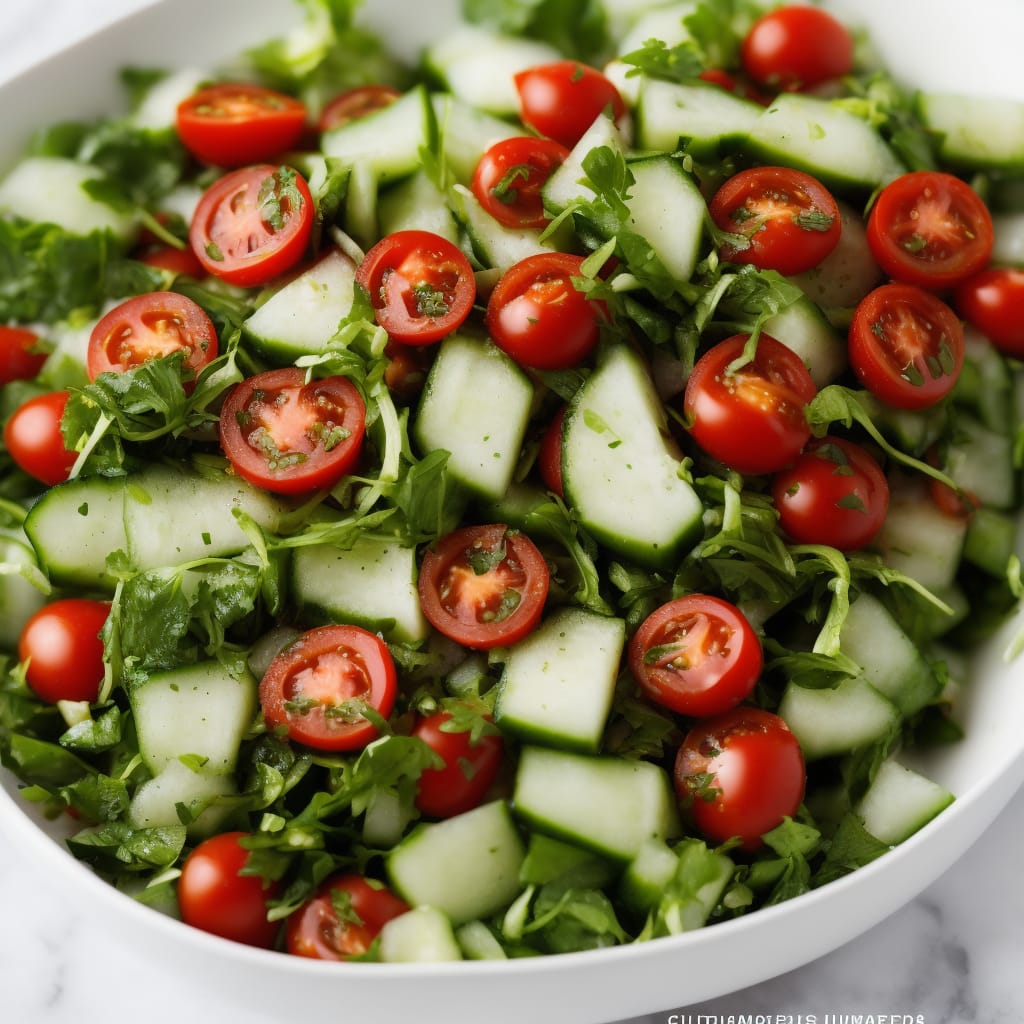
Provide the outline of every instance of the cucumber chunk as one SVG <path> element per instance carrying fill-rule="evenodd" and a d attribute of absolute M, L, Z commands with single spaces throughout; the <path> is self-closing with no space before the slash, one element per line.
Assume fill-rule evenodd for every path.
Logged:
<path fill-rule="evenodd" d="M 692 486 L 680 476 L 681 453 L 666 432 L 665 414 L 650 377 L 639 356 L 626 346 L 615 346 L 608 353 L 574 398 L 565 419 L 562 455 L 563 478 L 567 498 L 587 531 L 615 552 L 652 567 L 671 566 L 701 535 L 703 508 Z"/>
<path fill-rule="evenodd" d="M 1016 99 L 988 97 L 971 97 L 949 93 L 928 92 L 919 94 L 917 100 L 918 112 L 925 123 L 938 137 L 939 158 L 962 168 L 987 168 L 1017 171 L 1024 169 L 1024 102 Z"/>
<path fill-rule="evenodd" d="M 430 963 L 462 960 L 462 952 L 451 923 L 444 913 L 431 906 L 418 906 L 386 922 L 379 934 L 380 957 L 383 962 L 398 963 Z"/>
<path fill-rule="evenodd" d="M 918 831 L 954 801 L 954 795 L 944 787 L 891 759 L 882 763 L 871 785 L 855 809 L 868 832 L 890 846 L 899 844 Z"/>

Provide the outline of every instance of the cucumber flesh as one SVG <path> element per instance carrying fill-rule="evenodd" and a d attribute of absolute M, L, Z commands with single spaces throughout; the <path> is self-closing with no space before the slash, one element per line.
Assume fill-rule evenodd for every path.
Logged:
<path fill-rule="evenodd" d="M 954 795 L 944 787 L 891 759 L 882 763 L 871 785 L 855 809 L 870 834 L 891 846 L 901 843 L 923 827 L 954 801 Z"/>

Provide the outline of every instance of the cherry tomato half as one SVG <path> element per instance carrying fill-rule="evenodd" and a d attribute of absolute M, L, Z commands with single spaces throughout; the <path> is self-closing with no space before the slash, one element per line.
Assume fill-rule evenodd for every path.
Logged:
<path fill-rule="evenodd" d="M 673 774 L 678 798 L 688 805 L 699 832 L 717 843 L 739 836 L 744 848 L 751 851 L 761 846 L 763 834 L 778 826 L 786 816 L 795 816 L 803 800 L 806 784 L 804 758 L 797 739 L 780 717 L 759 708 L 740 706 L 717 716 L 699 721 L 686 736 L 678 752 Z"/>
<path fill-rule="evenodd" d="M 357 269 L 356 280 L 369 294 L 377 322 L 393 339 L 406 344 L 430 344 L 455 331 L 468 317 L 476 297 L 476 284 L 472 268 L 464 254 L 445 238 L 423 230 L 403 230 L 388 235 L 369 250 Z"/>
<path fill-rule="evenodd" d="M 189 240 L 194 253 L 207 272 L 229 283 L 244 287 L 262 285 L 293 267 L 303 256 L 312 231 L 314 207 L 308 185 L 301 175 L 288 167 L 258 164 L 229 172 L 217 180 L 204 192 L 197 205 L 190 227 Z"/>
<path fill-rule="evenodd" d="M 389 106 L 401 96 L 401 92 L 390 86 L 379 84 L 370 84 L 356 87 L 341 93 L 325 105 L 317 121 L 317 129 L 322 133 L 375 113 Z"/>
<path fill-rule="evenodd" d="M 626 112 L 626 105 L 614 84 L 597 69 L 573 60 L 563 60 L 533 67 L 517 73 L 514 78 L 519 97 L 521 119 L 529 127 L 569 148 L 575 145 L 603 111 L 609 110 L 614 120 L 619 120 Z"/>
<path fill-rule="evenodd" d="M 42 700 L 52 703 L 59 701 L 96 701 L 104 675 L 104 645 L 99 635 L 108 618 L 111 606 L 109 602 L 80 598 L 66 598 L 51 602 L 40 609 L 27 621 L 19 637 L 18 651 L 19 661 L 28 662 L 25 677 L 28 685 Z"/>
<path fill-rule="evenodd" d="M 994 346 L 1007 355 L 1017 358 L 1024 358 L 1024 269 L 992 268 L 982 271 L 963 282 L 955 292 L 954 304 L 961 316 L 986 336 Z"/>
<path fill-rule="evenodd" d="M 569 156 L 569 149 L 554 140 L 530 136 L 502 139 L 486 150 L 476 166 L 471 185 L 473 193 L 483 209 L 504 226 L 516 229 L 544 227 L 549 220 L 545 213 L 542 196 L 543 187 L 552 174 Z"/>
<path fill-rule="evenodd" d="M 40 338 L 32 331 L 23 327 L 0 325 L 0 385 L 20 380 L 30 380 L 36 377 L 47 358 L 47 353 L 36 349 Z"/>
<path fill-rule="evenodd" d="M 289 954 L 322 960 L 342 961 L 365 954 L 388 921 L 408 911 L 411 907 L 380 883 L 352 873 L 329 877 L 304 904 L 288 918 L 285 935 L 285 948 Z"/>
<path fill-rule="evenodd" d="M 735 605 L 716 597 L 700 594 L 688 594 L 663 604 L 646 618 L 630 640 L 627 655 L 631 671 L 643 691 L 656 703 L 680 714 L 696 717 L 715 715 L 735 707 L 750 695 L 761 674 L 763 658 L 760 642 L 748 620 Z"/>
<path fill-rule="evenodd" d="M 742 356 L 749 335 L 736 335 L 717 344 L 700 358 L 688 380 L 683 400 L 691 437 L 712 457 L 741 473 L 758 474 L 775 472 L 793 461 L 811 436 L 803 408 L 815 397 L 816 388 L 805 365 L 793 351 L 772 337 L 763 333 L 758 337 L 755 357 L 735 370 L 729 367 Z"/>
<path fill-rule="evenodd" d="M 224 167 L 236 167 L 270 160 L 297 144 L 304 129 L 307 111 L 302 102 L 281 92 L 253 84 L 237 83 L 222 83 L 202 88 L 179 104 L 176 116 L 177 132 L 186 148 L 200 161 Z"/>
<path fill-rule="evenodd" d="M 964 358 L 963 326 L 951 308 L 930 292 L 909 284 L 891 283 L 873 290 L 856 306 L 848 334 L 849 363 L 864 386 L 886 404 L 901 409 L 920 409 L 934 405 L 952 390 L 961 371 Z"/>
<path fill-rule="evenodd" d="M 218 425 L 221 446 L 237 474 L 257 486 L 277 493 L 300 494 L 332 487 L 358 463 L 365 431 L 365 405 L 357 388 L 346 377 L 336 376 L 306 382 L 305 372 L 295 366 L 262 372 L 234 386 L 223 404 Z"/>
<path fill-rule="evenodd" d="M 984 202 L 970 186 L 952 174 L 930 171 L 915 171 L 900 176 L 886 186 L 879 194 L 872 208 L 867 225 L 867 240 L 875 260 L 893 280 L 937 290 L 955 286 L 986 266 L 992 253 L 994 233 L 991 216 Z"/>
<path fill-rule="evenodd" d="M 279 885 L 265 882 L 260 876 L 241 874 L 250 852 L 238 842 L 248 834 L 236 831 L 218 834 L 201 842 L 186 858 L 178 884 L 178 897 L 182 920 L 188 925 L 236 942 L 268 949 L 274 945 L 279 929 L 279 923 L 268 920 L 267 901 L 279 891 Z"/>
<path fill-rule="evenodd" d="M 601 322 L 608 317 L 603 302 L 591 300 L 573 284 L 573 279 L 582 277 L 583 257 L 557 252 L 530 255 L 506 270 L 492 291 L 486 314 L 486 326 L 495 343 L 515 361 L 525 367 L 544 370 L 567 369 L 577 365 L 593 351 L 599 339 Z"/>
<path fill-rule="evenodd" d="M 838 206 L 832 195 L 817 179 L 801 171 L 785 167 L 763 166 L 742 171 L 728 179 L 719 189 L 709 205 L 710 216 L 721 230 L 742 236 L 746 241 L 746 247 L 725 242 L 720 249 L 721 258 L 734 263 L 751 264 L 761 269 L 773 269 L 783 274 L 799 274 L 818 266 L 837 246 L 842 231 Z"/>
<path fill-rule="evenodd" d="M 541 440 L 537 458 L 538 471 L 546 487 L 560 497 L 564 497 L 561 457 L 564 423 L 567 407 L 563 405 L 550 422 Z"/>
<path fill-rule="evenodd" d="M 772 494 L 782 530 L 796 543 L 829 545 L 843 551 L 851 551 L 869 544 L 883 525 L 889 506 L 889 488 L 884 473 L 874 458 L 860 446 L 845 439 L 826 437 L 811 442 L 793 464 L 777 473 L 772 482 Z"/>
<path fill-rule="evenodd" d="M 91 332 L 87 353 L 87 372 L 92 381 L 105 372 L 125 372 L 151 359 L 163 357 L 179 351 L 186 353 L 183 367 L 190 383 L 217 356 L 218 338 L 215 326 L 204 310 L 190 298 L 174 292 L 153 292 L 132 297 L 113 309 L 100 319 Z"/>
<path fill-rule="evenodd" d="M 538 624 L 547 596 L 550 572 L 542 554 L 526 535 L 499 524 L 461 528 L 441 538 L 435 546 L 426 551 L 420 568 L 418 586 L 421 606 L 427 620 L 442 634 L 470 648 L 487 649 L 514 643 L 528 634 Z"/>
<path fill-rule="evenodd" d="M 753 24 L 741 44 L 741 62 L 746 73 L 761 85 L 781 91 L 799 90 L 848 74 L 853 68 L 854 48 L 852 36 L 846 27 L 830 14 L 814 6 L 792 5 L 781 7 L 764 15 Z"/>
<path fill-rule="evenodd" d="M 14 411 L 5 424 L 3 437 L 5 445 L 16 464 L 24 471 L 41 482 L 50 486 L 67 480 L 78 454 L 66 448 L 61 429 L 61 422 L 69 397 L 65 390 L 41 394 L 27 400 Z"/>
<path fill-rule="evenodd" d="M 386 719 L 393 708 L 397 686 L 396 668 L 387 646 L 380 637 L 357 626 L 332 624 L 307 631 L 286 646 L 273 660 L 264 675 L 259 690 L 260 702 L 268 728 L 285 730 L 288 738 L 319 750 L 340 751 L 361 749 L 378 736 L 378 729 L 359 709 L 365 705 Z"/>
<path fill-rule="evenodd" d="M 484 732 L 474 740 L 472 732 L 455 728 L 451 713 L 443 711 L 418 719 L 411 735 L 418 737 L 445 761 L 443 768 L 427 768 L 422 772 L 418 781 L 416 804 L 420 811 L 433 817 L 446 818 L 472 809 L 480 805 L 496 779 L 502 764 L 504 744 L 501 734 L 495 729 Z"/>

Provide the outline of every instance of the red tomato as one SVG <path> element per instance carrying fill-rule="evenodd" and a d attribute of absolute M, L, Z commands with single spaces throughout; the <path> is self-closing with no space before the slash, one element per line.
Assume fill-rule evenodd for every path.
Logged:
<path fill-rule="evenodd" d="M 105 372 L 125 372 L 151 359 L 163 357 L 179 351 L 186 353 L 183 365 L 189 384 L 217 356 L 218 338 L 215 326 L 202 308 L 186 296 L 173 292 L 152 292 L 130 298 L 113 309 L 100 319 L 91 332 L 87 353 L 87 371 L 92 381 Z"/>
<path fill-rule="evenodd" d="M 568 406 L 563 406 L 549 424 L 542 438 L 537 457 L 538 471 L 546 487 L 560 497 L 564 497 L 561 457 L 564 421 Z"/>
<path fill-rule="evenodd" d="M 886 404 L 901 409 L 920 409 L 934 405 L 952 390 L 961 371 L 964 357 L 963 327 L 953 310 L 933 294 L 911 284 L 891 283 L 873 290 L 856 306 L 848 333 L 848 353 L 851 366 L 864 386 Z"/>
<path fill-rule="evenodd" d="M 401 92 L 393 87 L 376 84 L 355 87 L 340 94 L 325 105 L 317 121 L 317 129 L 321 132 L 329 131 L 384 109 L 389 106 L 401 96 Z"/>
<path fill-rule="evenodd" d="M 431 350 L 423 346 L 411 346 L 390 339 L 385 348 L 385 355 L 388 360 L 384 373 L 385 384 L 392 393 L 407 400 L 416 398 L 422 391 L 429 371 L 431 360 Z"/>
<path fill-rule="evenodd" d="M 475 279 L 472 268 L 461 250 L 441 236 L 423 230 L 402 230 L 387 236 L 371 248 L 357 269 L 356 280 L 368 292 L 375 311 L 376 322 L 387 331 L 390 337 L 405 344 L 427 344 L 435 342 L 456 330 L 465 321 L 472 309 L 476 294 Z"/>
<path fill-rule="evenodd" d="M 61 422 L 69 396 L 66 390 L 41 394 L 29 399 L 17 408 L 7 421 L 4 428 L 4 443 L 14 461 L 22 470 L 43 483 L 51 486 L 67 480 L 77 457 L 76 453 L 66 448 L 61 429 Z"/>
<path fill-rule="evenodd" d="M 792 5 L 779 8 L 764 15 L 755 22 L 741 44 L 741 62 L 746 73 L 761 85 L 778 90 L 800 90 L 847 74 L 852 70 L 854 55 L 853 39 L 847 28 L 827 12 L 812 6 Z"/>
<path fill-rule="evenodd" d="M 169 245 L 155 245 L 142 252 L 136 257 L 141 262 L 156 269 L 165 270 L 177 276 L 186 276 L 196 278 L 202 277 L 205 273 L 204 268 L 191 248 L 180 249 Z"/>
<path fill-rule="evenodd" d="M 307 631 L 285 647 L 272 661 L 260 684 L 260 702 L 268 728 L 286 731 L 288 738 L 319 750 L 342 751 L 361 749 L 378 736 L 378 728 L 358 710 L 361 703 L 386 719 L 394 706 L 397 686 L 396 668 L 387 646 L 380 637 L 358 626 L 331 624 Z"/>
<path fill-rule="evenodd" d="M 796 543 L 829 545 L 845 552 L 868 545 L 881 528 L 888 510 L 889 490 L 884 473 L 874 458 L 859 445 L 840 438 L 826 437 L 811 442 L 793 465 L 778 472 L 772 483 L 772 493 L 783 531 Z"/>
<path fill-rule="evenodd" d="M 178 883 L 178 897 L 182 920 L 188 925 L 236 942 L 263 948 L 274 947 L 279 928 L 279 923 L 267 920 L 268 911 L 267 901 L 279 891 L 279 885 L 265 882 L 260 876 L 241 874 L 250 852 L 238 843 L 248 834 L 237 831 L 218 834 L 202 842 L 186 857 Z"/>
<path fill-rule="evenodd" d="M 486 325 L 495 343 L 520 365 L 541 370 L 567 369 L 577 365 L 591 353 L 599 340 L 601 323 L 607 312 L 603 303 L 591 300 L 573 284 L 573 279 L 582 276 L 583 257 L 557 252 L 532 255 L 513 265 L 501 276 L 489 299 L 486 316 Z"/>
<path fill-rule="evenodd" d="M 684 397 L 684 410 L 692 437 L 709 455 L 740 473 L 758 474 L 775 472 L 792 462 L 809 439 L 810 433 L 803 407 L 815 397 L 816 388 L 805 365 L 793 351 L 769 335 L 760 334 L 754 359 L 735 370 L 728 369 L 742 354 L 749 335 L 736 335 L 715 345 L 698 362 L 688 380 Z"/>
<path fill-rule="evenodd" d="M 288 367 L 260 373 L 234 386 L 222 406 L 219 424 L 220 444 L 237 474 L 257 486 L 277 493 L 300 494 L 331 487 L 354 468 L 360 456 L 365 429 L 365 405 L 357 388 L 346 377 L 336 376 L 306 382 L 305 372 L 298 368 Z"/>
<path fill-rule="evenodd" d="M 189 237 L 193 251 L 206 271 L 229 283 L 244 287 L 262 285 L 293 267 L 302 258 L 311 234 L 314 218 L 314 204 L 306 181 L 291 168 L 260 164 L 229 172 L 213 183 L 202 195 L 193 216 Z"/>
<path fill-rule="evenodd" d="M 630 670 L 642 689 L 654 702 L 680 714 L 696 717 L 715 715 L 733 708 L 748 697 L 759 679 L 763 665 L 761 644 L 748 620 L 736 606 L 716 597 L 700 594 L 689 594 L 662 605 L 644 620 L 629 642 L 627 653 Z"/>
<path fill-rule="evenodd" d="M 418 587 L 421 606 L 428 621 L 442 634 L 470 648 L 485 649 L 512 644 L 526 636 L 539 622 L 547 596 L 550 574 L 543 556 L 526 535 L 499 524 L 465 527 L 443 537 L 424 554 L 419 574 Z"/>
<path fill-rule="evenodd" d="M 708 206 L 717 228 L 746 238 L 746 246 L 724 243 L 719 250 L 722 258 L 734 263 L 751 264 L 761 269 L 773 269 L 783 274 L 799 274 L 818 266 L 835 248 L 840 239 L 841 221 L 837 203 L 829 191 L 811 175 L 791 168 L 766 166 L 744 170 L 728 179 L 720 188 Z"/>
<path fill-rule="evenodd" d="M 1024 357 L 1024 269 L 992 268 L 980 272 L 963 282 L 956 290 L 954 304 L 961 316 L 981 332 L 1004 354 L 1020 359 Z"/>
<path fill-rule="evenodd" d="M 984 202 L 970 186 L 953 175 L 931 171 L 914 171 L 896 178 L 879 193 L 867 221 L 867 241 L 875 260 L 889 276 L 895 280 L 936 290 L 956 286 L 987 265 L 992 251 L 994 234 L 991 216 Z"/>
<path fill-rule="evenodd" d="M 795 816 L 803 800 L 806 783 L 804 759 L 798 741 L 781 718 L 763 709 L 741 706 L 716 717 L 701 720 L 688 733 L 677 754 L 674 777 L 677 794 L 690 808 L 697 829 L 712 841 L 723 842 L 739 836 L 744 849 L 753 850 L 761 845 L 763 834 L 778 826 L 786 816 Z"/>
<path fill-rule="evenodd" d="M 312 897 L 288 918 L 285 936 L 285 947 L 289 954 L 322 960 L 341 961 L 365 954 L 388 921 L 408 911 L 411 907 L 382 884 L 354 874 L 332 876 L 321 884 Z"/>
<path fill-rule="evenodd" d="M 306 107 L 302 102 L 278 91 L 252 84 L 223 83 L 204 87 L 178 105 L 176 119 L 178 135 L 187 149 L 202 162 L 227 167 L 239 167 L 272 159 L 298 142 L 306 122 Z"/>
<path fill-rule="evenodd" d="M 486 732 L 473 743 L 470 731 L 451 731 L 449 724 L 453 718 L 448 712 L 438 712 L 417 721 L 412 734 L 422 740 L 444 760 L 444 768 L 427 768 L 419 777 L 416 804 L 422 813 L 433 817 L 446 818 L 468 811 L 480 805 L 496 779 L 502 764 L 504 745 L 502 737 L 497 731 Z"/>
<path fill-rule="evenodd" d="M 569 149 L 554 140 L 530 136 L 504 139 L 487 148 L 477 165 L 471 182 L 473 194 L 482 207 L 501 224 L 514 229 L 543 227 L 549 220 L 544 210 L 541 190 L 552 174 L 569 156 Z"/>
<path fill-rule="evenodd" d="M 36 377 L 47 358 L 47 353 L 35 349 L 40 339 L 33 331 L 21 327 L 0 325 L 0 385 L 20 380 L 30 380 Z"/>
<path fill-rule="evenodd" d="M 527 126 L 569 148 L 573 147 L 602 112 L 609 110 L 616 121 L 626 113 L 626 106 L 616 87 L 597 69 L 572 60 L 562 60 L 527 69 L 516 74 L 514 80 L 519 95 L 521 119 Z"/>
<path fill-rule="evenodd" d="M 28 685 L 42 699 L 52 704 L 60 700 L 95 702 L 104 676 L 104 645 L 99 635 L 109 615 L 111 603 L 81 598 L 65 598 L 47 604 L 33 615 L 23 627 L 18 644 L 19 661 L 27 662 L 25 679 Z"/>

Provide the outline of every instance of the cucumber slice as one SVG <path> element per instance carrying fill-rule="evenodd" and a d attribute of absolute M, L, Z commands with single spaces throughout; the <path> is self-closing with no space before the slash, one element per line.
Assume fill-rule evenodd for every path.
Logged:
<path fill-rule="evenodd" d="M 431 906 L 418 906 L 386 922 L 379 933 L 379 948 L 381 961 L 392 963 L 430 963 L 462 960 L 462 952 L 451 923 L 445 914 Z"/>
<path fill-rule="evenodd" d="M 963 168 L 1001 169 L 1018 172 L 1024 168 L 1024 102 L 1016 99 L 987 97 L 975 97 L 946 93 L 927 92 L 917 95 L 918 113 L 926 125 L 938 138 L 939 159 Z"/>
<path fill-rule="evenodd" d="M 797 738 L 807 761 L 850 752 L 883 738 L 899 725 L 901 716 L 896 706 L 862 677 L 851 677 L 832 688 L 807 688 L 790 683 L 784 693 L 777 712 Z"/>
<path fill-rule="evenodd" d="M 882 763 L 872 783 L 855 809 L 868 832 L 883 842 L 892 846 L 903 842 L 954 802 L 955 796 L 944 787 L 891 759 Z"/>
<path fill-rule="evenodd" d="M 586 177 L 583 167 L 583 161 L 593 150 L 605 147 L 620 155 L 626 152 L 625 142 L 614 121 L 604 114 L 600 114 L 579 140 L 561 166 L 553 173 L 544 186 L 542 192 L 545 207 L 553 214 L 559 214 L 574 201 L 580 199 L 589 201 L 595 198 L 593 190 L 580 182 Z"/>
<path fill-rule="evenodd" d="M 806 95 L 783 93 L 761 112 L 742 145 L 749 154 L 762 163 L 791 165 L 818 178 L 825 184 L 842 192 L 869 192 L 900 175 L 905 169 L 893 152 L 869 124 L 851 112 L 829 101 Z"/>
<path fill-rule="evenodd" d="M 584 526 L 594 537 L 619 554 L 652 567 L 671 566 L 701 535 L 703 508 L 693 488 L 680 475 L 681 454 L 667 433 L 665 414 L 650 377 L 639 356 L 624 345 L 609 349 L 600 365 L 574 397 L 565 419 L 562 456 L 563 479 L 568 501 Z"/>
<path fill-rule="evenodd" d="M 137 226 L 135 216 L 116 211 L 112 206 L 90 196 L 84 188 L 87 182 L 104 180 L 103 172 L 91 165 L 63 157 L 33 156 L 24 159 L 13 167 L 0 184 L 0 213 L 13 215 L 32 221 L 57 225 L 72 234 L 86 235 L 96 231 L 108 231 L 121 240 L 128 240 Z"/>
<path fill-rule="evenodd" d="M 428 905 L 442 912 L 456 925 L 480 918 L 485 918 L 507 907 L 520 892 L 519 872 L 525 855 L 525 848 L 505 801 L 494 801 L 442 821 L 419 826 L 388 854 L 387 870 L 395 891 L 413 906 Z"/>
<path fill-rule="evenodd" d="M 459 242 L 458 227 L 445 195 L 425 172 L 420 171 L 387 189 L 379 196 L 377 209 L 380 234 L 384 236 L 403 230 L 423 230 L 438 235 L 455 244 Z"/>
<path fill-rule="evenodd" d="M 24 625 L 49 599 L 23 576 L 13 571 L 0 573 L 0 649 L 14 651 L 17 647 L 19 638 Z M 0 563 L 6 567 L 37 566 L 37 560 L 31 546 L 12 537 L 0 537 Z"/>
<path fill-rule="evenodd" d="M 502 496 L 511 482 L 526 433 L 533 401 L 533 385 L 520 368 L 490 341 L 455 334 L 447 337 L 442 343 L 427 380 L 412 428 L 414 439 L 422 451 L 447 450 L 450 454 L 448 471 L 470 491 L 491 499 Z"/>
<path fill-rule="evenodd" d="M 504 671 L 495 708 L 495 721 L 504 729 L 532 741 L 588 752 L 597 752 L 610 711 L 625 638 L 625 623 L 622 619 L 604 617 L 582 609 L 565 609 L 551 616 L 538 629 L 511 649 Z"/>
<path fill-rule="evenodd" d="M 153 778 L 143 783 L 136 791 L 131 801 L 128 812 L 129 820 L 138 828 L 157 828 L 183 824 L 179 808 L 184 808 L 188 817 L 187 828 L 190 838 L 201 839 L 218 830 L 229 810 L 226 806 L 217 804 L 218 798 L 234 796 L 238 791 L 233 775 L 192 768 L 175 759 Z"/>
<path fill-rule="evenodd" d="M 442 150 L 447 164 L 459 183 L 467 184 L 471 180 L 477 164 L 485 151 L 496 142 L 522 134 L 522 128 L 500 119 L 450 94 L 437 93 L 430 98 L 440 133 Z"/>
<path fill-rule="evenodd" d="M 504 271 L 516 263 L 531 256 L 558 248 L 553 239 L 546 243 L 540 242 L 540 229 L 514 229 L 502 225 L 485 210 L 470 190 L 464 186 L 457 184 L 452 189 L 452 205 L 457 219 L 465 230 L 474 254 L 481 266 Z"/>
<path fill-rule="evenodd" d="M 607 757 L 596 757 L 526 745 L 522 750 L 515 782 L 513 805 L 518 816 L 540 831 L 622 862 L 633 860 L 646 840 L 673 838 L 679 834 L 680 828 L 674 793 L 667 773 L 654 763 Z"/>
<path fill-rule="evenodd" d="M 838 377 L 846 369 L 847 362 L 845 338 L 840 335 L 817 305 L 804 295 L 779 313 L 766 320 L 763 326 L 764 331 L 784 344 L 798 355 L 806 366 L 817 388 L 821 389 Z"/>
<path fill-rule="evenodd" d="M 292 593 L 304 619 L 316 622 L 348 622 L 382 633 L 388 641 L 415 643 L 427 637 L 429 629 L 420 607 L 416 585 L 417 569 L 415 549 L 364 535 L 349 549 L 327 544 L 299 547 L 294 553 L 292 561 Z"/>
<path fill-rule="evenodd" d="M 1014 465 L 1013 438 L 1000 431 L 993 430 L 971 416 L 961 414 L 957 416 L 955 435 L 947 450 L 946 461 L 948 474 L 962 489 L 976 496 L 983 504 L 1000 509 L 1009 509 L 1015 506 L 1018 492 L 1017 475 Z"/>
<path fill-rule="evenodd" d="M 282 366 L 291 365 L 299 356 L 320 354 L 337 330 L 341 320 L 351 312 L 354 292 L 355 266 L 351 259 L 339 251 L 331 251 L 311 267 L 274 294 L 244 322 L 243 329 L 248 340 L 260 356 L 272 364 Z"/>
<path fill-rule="evenodd" d="M 206 661 L 151 674 L 145 682 L 133 687 L 129 694 L 138 736 L 139 750 L 146 766 L 155 777 L 184 756 L 195 757 L 201 770 L 221 774 L 234 771 L 241 740 L 252 724 L 257 710 L 257 683 L 247 671 L 235 677 L 220 661 Z"/>

